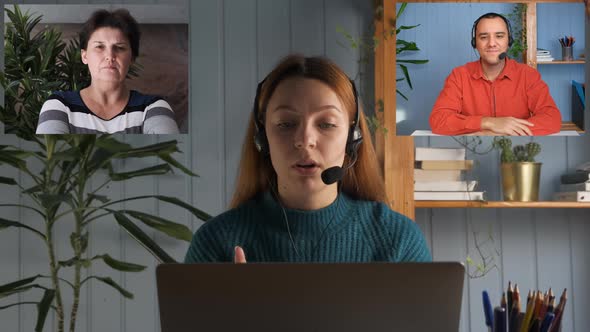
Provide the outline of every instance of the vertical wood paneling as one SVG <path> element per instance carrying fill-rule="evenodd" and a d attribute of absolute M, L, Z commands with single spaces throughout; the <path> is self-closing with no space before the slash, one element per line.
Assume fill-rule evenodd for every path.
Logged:
<path fill-rule="evenodd" d="M 145 139 L 137 137 L 125 138 L 128 142 L 141 145 L 178 138 L 183 153 L 174 156 L 198 174 L 200 178 L 190 178 L 179 173 L 154 179 L 144 178 L 124 184 L 113 183 L 104 193 L 112 199 L 155 193 L 179 197 L 214 215 L 224 211 L 234 189 L 235 176 L 245 132 L 244 125 L 251 111 L 256 85 L 284 54 L 291 52 L 329 56 L 352 77 L 358 72 L 358 51 L 346 47 L 345 39 L 335 30 L 338 25 L 354 36 L 360 36 L 372 20 L 370 2 L 363 0 L 282 0 L 278 2 L 267 0 L 208 0 L 190 2 L 191 136 L 164 137 Z M 481 291 L 486 288 L 496 303 L 509 279 L 518 283 L 523 294 L 530 288 L 553 288 L 557 293 L 567 286 L 570 298 L 564 319 L 564 332 L 581 332 L 590 329 L 590 317 L 585 313 L 590 304 L 590 266 L 590 229 L 588 210 L 474 209 L 417 209 L 415 220 L 424 232 L 435 261 L 465 261 L 468 255 L 477 262 L 476 240 L 481 241 L 492 232 L 495 241 L 493 245 L 486 244 L 484 250 L 501 249 L 502 257 L 497 259 L 500 268 L 479 279 L 465 279 L 461 323 L 461 332 L 483 330 L 483 314 L 481 308 Z M 112 288 L 93 280 L 83 292 L 77 327 L 81 331 L 160 331 L 155 290 L 154 259 L 116 226 L 112 218 L 103 218 L 91 226 L 90 255 L 108 252 L 113 257 L 148 265 L 148 270 L 137 274 L 115 272 L 100 262 L 93 264 L 89 272 L 96 275 L 109 276 L 136 294 L 135 300 L 125 300 Z M 420 45 L 422 49 L 410 58 L 430 58 L 431 69 L 417 66 L 411 70 L 415 91 L 403 90 L 414 101 L 423 100 L 424 84 L 441 85 L 430 90 L 438 92 L 451 67 L 467 62 L 450 53 L 431 50 L 453 49 L 460 54 L 475 58 L 468 43 L 469 31 L 460 34 L 436 28 L 448 35 L 458 36 L 450 45 L 447 39 Z M 47 270 L 46 250 L 35 237 L 18 230 L 0 231 L 0 284 Z M 547 200 L 556 188 L 560 174 L 590 159 L 590 135 L 577 138 L 537 138 L 544 148 L 538 159 L 543 162 L 541 196 Z M 430 22 L 406 33 L 407 39 L 421 40 L 435 32 L 431 25 L 438 27 L 458 22 L 450 4 L 410 4 L 405 15 L 408 22 Z M 468 159 L 478 159 L 477 168 L 467 177 L 480 180 L 480 188 L 487 191 L 489 199 L 501 199 L 497 151 L 483 156 L 468 155 Z M 35 324 L 36 312 L 34 305 L 0 311 L 1 330 L 30 331 Z M 169 205 L 145 202 L 126 203 L 125 207 L 153 212 L 191 226 L 196 230 L 202 223 Z M 59 254 L 66 258 L 70 253 L 69 240 L 72 221 L 67 219 L 56 228 Z M 182 259 L 187 245 L 147 230 L 175 258 Z M 1 208 L 2 217 L 18 219 L 38 225 L 36 216 L 27 211 Z M 459 146 L 449 138 L 418 138 L 415 146 Z M 469 30 L 482 5 L 468 4 L 463 26 Z M 17 198 L 10 187 L 0 186 L 0 201 Z M 417 117 L 421 108 L 405 105 L 406 117 Z M 127 161 L 126 167 L 153 165 L 152 161 Z M 0 144 L 22 144 L 13 137 L 0 136 Z M 54 331 L 55 319 L 51 315 L 44 331 Z M 41 293 L 21 296 L 22 300 L 39 300 Z M 429 14 L 433 6 L 439 6 L 443 17 Z M 495 4 L 489 9 L 504 12 L 505 4 Z M 440 83 L 430 83 L 433 74 L 442 76 Z M 59 0 L 59 3 L 85 3 L 81 1 Z M 7 175 L 1 167 L 2 176 L 18 176 L 13 171 Z M 121 1 L 101 1 L 100 3 L 121 3 Z M 514 142 L 529 142 L 528 137 Z M 486 138 L 483 145 L 489 144 L 492 139 Z"/>
<path fill-rule="evenodd" d="M 4 284 L 16 281 L 23 278 L 20 269 L 20 265 L 22 261 L 22 254 L 20 244 L 21 232 L 25 232 L 19 228 L 13 228 L 0 232 L 0 267 L 0 284 Z M 20 316 L 25 307 L 19 306 L 4 310 L 0 310 L 0 320 L 7 331 L 19 331 Z M 10 194 L 10 192 L 15 193 L 17 189 L 13 186 L 3 186 L 0 187 L 0 204 L 20 204 L 21 200 L 20 195 Z M 5 208 L 1 208 L 3 218 L 16 221 L 22 220 L 21 215 L 21 210 L 15 207 Z M 5 177 L 13 178 L 18 181 L 19 173 L 11 167 L 5 166 L 0 166 L 0 174 Z M 2 135 L 0 139 L 2 145 L 13 145 L 18 146 L 19 143 L 14 135 Z M 5 299 L 4 305 L 20 302 L 22 297 L 19 295 L 15 295 Z"/>
<path fill-rule="evenodd" d="M 432 231 L 433 235 L 432 253 L 434 261 L 464 261 L 467 256 L 467 246 L 465 232 L 466 223 L 465 218 L 466 211 L 459 209 L 438 209 L 433 211 L 432 218 Z M 468 314 L 469 310 L 469 296 L 468 280 L 464 280 L 463 296 L 461 312 L 460 331 L 469 331 L 470 318 Z"/>
<path fill-rule="evenodd" d="M 19 243 L 21 256 L 20 273 L 23 278 L 31 277 L 40 273 L 45 274 L 48 272 L 48 262 L 47 247 L 39 237 L 28 231 L 20 231 Z M 21 331 L 27 331 L 33 329 L 36 321 L 37 315 L 35 307 L 29 305 L 22 312 L 20 319 L 20 327 Z M 21 221 L 25 222 L 32 227 L 40 229 L 45 229 L 45 222 L 36 213 L 26 209 L 21 209 L 20 215 Z M 32 302 L 36 302 L 40 300 L 42 296 L 42 290 L 36 289 L 25 293 L 20 297 L 21 301 Z M 21 174 L 20 177 L 24 188 L 30 188 L 36 184 L 27 175 Z M 36 174 L 39 174 L 41 170 L 39 163 L 28 161 L 29 168 Z M 20 142 L 21 148 L 26 149 L 31 149 L 35 147 L 35 144 L 30 142 Z M 22 204 L 30 206 L 34 206 L 32 201 L 28 197 L 24 196 L 21 200 Z M 49 284 L 48 280 L 42 280 L 42 284 Z M 52 322 L 52 317 L 48 315 L 48 322 Z M 46 331 L 54 331 L 50 328 L 46 328 Z M 56 239 L 61 238 L 56 235 Z"/>
<path fill-rule="evenodd" d="M 89 316 L 90 332 L 107 331 L 122 331 L 121 327 L 125 314 L 122 297 L 116 290 L 97 280 L 91 280 L 85 284 L 89 294 Z M 89 228 L 90 238 L 87 256 L 92 257 L 96 255 L 109 254 L 115 259 L 124 260 L 122 248 L 125 244 L 121 236 L 121 232 L 112 216 L 106 216 L 92 222 Z M 88 271 L 89 275 L 104 277 L 110 277 L 125 288 L 122 273 L 115 271 L 100 261 L 95 261 Z M 124 199 L 126 186 L 119 182 L 113 182 L 101 193 L 113 201 Z M 96 186 L 102 184 L 106 178 L 106 174 L 99 174 L 92 184 Z M 114 167 L 119 170 L 124 163 L 115 160 Z M 80 324 L 78 328 L 84 328 Z"/>
<path fill-rule="evenodd" d="M 225 156 L 224 152 L 225 140 L 224 92 L 225 88 L 225 51 L 224 44 L 225 36 L 223 23 L 225 1 L 195 1 L 190 4 L 190 72 L 190 118 L 192 131 L 190 135 L 190 150 L 183 151 L 189 158 L 191 169 L 198 174 L 198 178 L 192 180 L 192 203 L 196 206 L 211 214 L 217 214 L 223 211 L 226 206 L 225 197 Z M 201 221 L 194 220 L 194 228 L 201 226 Z"/>
<path fill-rule="evenodd" d="M 589 329 L 590 325 L 590 316 L 587 311 L 590 306 L 590 269 L 590 240 L 590 222 L 590 218 L 587 210 L 571 211 L 569 214 L 571 218 L 571 260 L 572 281 L 573 285 L 569 296 L 568 309 L 570 310 L 565 317 L 569 317 L 573 324 L 573 331 L 585 331 Z"/>
<path fill-rule="evenodd" d="M 236 173 L 246 129 L 244 125 L 249 118 L 251 112 L 257 84 L 259 80 L 257 65 L 257 48 L 259 44 L 257 33 L 257 1 L 227 0 L 224 3 L 224 45 L 225 55 L 224 59 L 225 69 L 224 86 L 225 106 L 224 111 L 225 153 L 224 157 L 226 161 L 225 178 L 225 187 L 226 203 L 230 200 L 235 187 L 235 181 Z"/>
<path fill-rule="evenodd" d="M 359 58 L 358 48 L 354 50 L 347 46 L 341 44 L 347 45 L 341 33 L 337 32 L 337 27 L 340 27 L 353 36 L 360 37 L 357 6 L 356 1 L 352 0 L 325 0 L 325 42 L 326 46 L 325 55 L 333 61 L 338 64 L 341 69 L 350 77 L 354 77 L 358 70 L 358 66 L 357 61 Z"/>
<path fill-rule="evenodd" d="M 259 82 L 274 68 L 281 58 L 287 55 L 291 52 L 291 27 L 290 0 L 257 0 L 256 28 L 257 40 L 258 41 L 257 50 L 257 63 Z"/>
<path fill-rule="evenodd" d="M 185 175 L 179 170 L 173 169 L 174 173 L 163 176 L 156 177 L 153 190 L 153 194 L 167 196 L 176 198 L 188 203 L 191 201 L 190 195 L 191 181 L 195 179 Z M 180 209 L 175 205 L 157 201 L 153 199 L 144 201 L 145 205 L 154 205 L 158 215 L 169 220 L 185 225 L 190 229 L 192 226 L 192 214 L 184 209 Z M 174 239 L 160 232 L 156 232 L 154 238 L 155 241 L 162 245 L 169 254 L 177 261 L 183 261 L 185 253 L 188 248 L 188 243 Z M 167 135 L 158 137 L 157 142 L 169 141 L 174 139 L 179 141 L 178 145 L 179 151 L 189 151 L 190 147 L 184 135 L 173 136 Z M 175 153 L 172 157 L 182 164 L 190 168 L 190 154 L 184 153 Z M 194 169 L 198 174 L 198 169 Z M 157 162 L 162 164 L 162 161 Z"/>
<path fill-rule="evenodd" d="M 123 286 L 134 294 L 134 300 L 122 300 L 122 318 L 121 331 L 149 331 L 154 330 L 153 326 L 154 322 L 150 319 L 146 319 L 146 309 L 151 308 L 155 305 L 153 289 L 155 282 L 155 272 L 153 268 L 148 268 L 142 273 L 122 273 Z M 128 234 L 120 229 L 121 245 L 121 256 L 122 260 L 149 266 L 153 266 L 155 262 L 154 258 Z M 154 194 L 156 182 L 155 177 L 140 177 L 124 181 L 124 194 L 126 198 Z M 124 208 L 158 215 L 158 205 L 155 201 L 151 200 L 132 200 L 124 203 Z M 156 158 L 126 160 L 124 164 L 125 170 L 134 170 L 152 166 L 158 163 Z M 156 143 L 156 137 L 147 138 L 136 135 L 126 135 L 125 142 L 137 147 L 149 144 Z M 137 225 L 153 238 L 157 232 L 137 221 Z M 185 211 L 177 211 L 177 218 L 181 219 Z M 181 198 L 184 185 L 177 188 Z M 164 247 L 163 238 L 159 244 Z"/>
<path fill-rule="evenodd" d="M 501 242 L 502 282 L 501 287 L 505 290 L 509 281 L 520 284 L 521 290 L 535 289 L 539 289 L 538 279 L 536 275 L 537 264 L 536 253 L 538 242 L 536 238 L 535 225 L 529 210 L 525 209 L 505 209 L 500 212 Z"/>
<path fill-rule="evenodd" d="M 326 14 L 324 10 L 325 0 L 290 0 L 291 8 L 291 47 L 293 52 L 299 52 L 307 56 L 323 55 L 325 51 L 325 29 L 324 18 Z"/>
<path fill-rule="evenodd" d="M 537 211 L 532 212 L 536 223 L 537 255 L 537 276 L 539 289 L 544 290 L 548 290 L 550 286 L 558 297 L 565 288 L 571 290 L 573 286 L 572 281 L 572 271 L 570 267 L 572 266 L 570 235 L 571 229 L 571 223 L 567 216 L 567 211 L 561 210 L 542 209 Z M 569 309 L 565 314 L 563 321 L 563 329 L 570 332 L 573 328 L 573 312 Z"/>
<path fill-rule="evenodd" d="M 497 250 L 501 250 L 501 243 L 495 239 L 500 239 L 500 232 L 497 220 L 497 213 L 493 210 L 467 210 L 465 216 L 467 223 L 465 231 L 465 236 L 467 240 L 468 252 L 469 257 L 474 261 L 473 265 L 466 264 L 470 274 L 478 277 L 470 278 L 466 277 L 467 289 L 469 302 L 462 304 L 468 306 L 466 314 L 469 319 L 468 331 L 475 331 L 481 329 L 482 323 L 485 319 L 483 311 L 481 307 L 482 295 L 482 290 L 487 290 L 490 295 L 492 300 L 497 300 L 501 290 L 501 279 L 502 270 L 501 259 L 497 254 Z M 482 267 L 488 271 L 485 276 L 481 276 L 484 272 L 477 272 L 477 266 L 484 263 L 484 258 L 487 266 Z"/>

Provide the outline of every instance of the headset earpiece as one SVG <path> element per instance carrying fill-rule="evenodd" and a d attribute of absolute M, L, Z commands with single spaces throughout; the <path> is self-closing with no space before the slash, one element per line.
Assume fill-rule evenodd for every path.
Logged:
<path fill-rule="evenodd" d="M 356 110 L 354 123 L 349 130 L 346 147 L 346 154 L 351 156 L 357 152 L 359 147 L 363 140 L 363 137 L 360 128 L 360 109 L 359 104 L 358 95 L 354 81 L 350 80 L 355 100 Z"/>
<path fill-rule="evenodd" d="M 267 155 L 270 153 L 268 145 L 268 142 L 264 127 L 264 124 L 260 122 L 258 109 L 259 105 L 260 93 L 262 86 L 266 79 L 266 78 L 258 84 L 255 97 L 253 111 L 253 119 L 255 127 L 254 143 L 257 150 L 262 154 Z"/>

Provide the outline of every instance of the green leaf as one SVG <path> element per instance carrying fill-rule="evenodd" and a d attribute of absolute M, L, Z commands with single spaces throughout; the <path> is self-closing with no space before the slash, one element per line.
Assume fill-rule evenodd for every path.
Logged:
<path fill-rule="evenodd" d="M 81 234 L 83 235 L 78 235 L 77 233 L 73 232 L 70 235 L 70 243 L 75 252 L 83 253 L 86 249 L 88 244 L 88 232 Z"/>
<path fill-rule="evenodd" d="M 36 325 L 35 330 L 37 332 L 42 332 L 48 312 L 55 296 L 55 290 L 51 289 L 47 289 L 44 293 L 42 300 L 38 303 L 37 307 L 38 311 L 38 316 Z"/>
<path fill-rule="evenodd" d="M 128 172 L 116 173 L 109 173 L 110 178 L 114 181 L 122 181 L 130 179 L 135 177 L 155 175 L 163 175 L 168 173 L 172 171 L 170 165 L 165 164 L 158 165 L 137 170 Z"/>
<path fill-rule="evenodd" d="M 119 200 L 110 202 L 99 207 L 101 209 L 114 204 L 121 203 L 127 201 L 143 199 L 149 198 L 153 198 L 172 204 L 179 206 L 188 210 L 194 215 L 198 218 L 204 221 L 207 221 L 212 218 L 210 215 L 174 197 L 165 196 L 161 195 L 147 195 L 143 196 L 138 196 Z"/>
<path fill-rule="evenodd" d="M 397 94 L 398 94 L 407 101 L 409 99 L 398 89 L 396 90 Z"/>
<path fill-rule="evenodd" d="M 110 267 L 116 270 L 126 272 L 140 272 L 146 269 L 146 266 L 136 264 L 127 262 L 120 261 L 113 258 L 107 254 L 96 256 L 92 259 L 101 259 Z"/>
<path fill-rule="evenodd" d="M 122 295 L 126 298 L 130 299 L 134 299 L 134 295 L 130 292 L 126 290 L 119 285 L 113 280 L 109 277 L 102 277 L 94 276 L 90 278 L 99 280 L 108 285 L 116 289 Z"/>
<path fill-rule="evenodd" d="M 9 220 L 2 218 L 0 218 L 0 231 L 5 228 L 12 227 L 17 227 L 26 229 L 33 232 L 38 235 L 43 239 L 45 240 L 45 235 L 39 231 L 31 227 L 26 225 L 19 222 Z"/>
<path fill-rule="evenodd" d="M 138 158 L 149 157 L 159 155 L 169 154 L 180 151 L 176 148 L 178 143 L 175 139 L 171 141 L 163 142 L 129 150 L 124 152 L 121 152 L 116 155 L 116 158 Z"/>
<path fill-rule="evenodd" d="M 42 205 L 47 209 L 51 209 L 56 207 L 57 206 L 62 203 L 66 203 L 71 206 L 73 206 L 72 201 L 73 198 L 71 194 L 67 193 L 69 194 L 39 194 L 38 196 L 40 200 Z"/>
<path fill-rule="evenodd" d="M 408 71 L 407 67 L 403 65 L 399 65 L 402 70 L 404 77 L 407 81 L 410 88 L 411 89 L 413 89 L 412 85 Z"/>
<path fill-rule="evenodd" d="M 421 25 L 419 23 L 418 25 L 408 26 L 401 26 L 396 29 L 396 33 L 399 34 L 401 30 L 409 30 L 417 27 Z"/>
<path fill-rule="evenodd" d="M 122 227 L 140 244 L 147 250 L 157 259 L 162 263 L 176 263 L 176 261 L 170 256 L 154 241 L 137 226 L 128 218 L 122 213 L 115 211 L 113 211 L 118 224 Z"/>
<path fill-rule="evenodd" d="M 429 60 L 398 60 L 395 62 L 399 63 L 403 63 L 420 64 L 424 64 L 429 62 Z"/>
<path fill-rule="evenodd" d="M 88 246 L 89 232 L 84 232 L 80 238 L 80 240 L 81 252 L 85 252 Z"/>
<path fill-rule="evenodd" d="M 8 151 L 3 151 L 0 155 L 0 164 L 1 164 L 5 163 L 11 166 L 20 170 L 25 170 L 26 168 L 26 163 L 24 160 L 13 155 Z"/>
<path fill-rule="evenodd" d="M 110 200 L 108 197 L 103 195 L 89 194 L 88 196 L 89 200 L 89 204 L 92 203 L 93 200 L 97 200 L 103 204 L 109 202 Z"/>
<path fill-rule="evenodd" d="M 402 15 L 405 10 L 406 7 L 408 3 L 404 2 L 403 2 L 398 11 L 396 15 L 396 18 L 398 18 Z"/>
<path fill-rule="evenodd" d="M 75 257 L 73 257 L 65 261 L 59 261 L 57 264 L 62 267 L 68 267 L 76 265 L 78 263 L 82 266 L 86 268 L 89 268 L 92 263 L 90 260 L 86 259 L 79 259 Z"/>
<path fill-rule="evenodd" d="M 0 207 L 17 207 L 30 210 L 36 212 L 41 218 L 45 219 L 45 214 L 41 211 L 37 209 L 26 205 L 20 204 L 0 204 Z M 0 228 L 2 228 L 1 225 Z"/>
<path fill-rule="evenodd" d="M 170 236 L 174 238 L 190 242 L 192 238 L 192 232 L 185 225 L 179 224 L 158 216 L 152 215 L 138 211 L 128 210 L 120 210 L 119 212 L 128 214 L 139 220 L 148 226 L 153 228 Z"/>
<path fill-rule="evenodd" d="M 27 189 L 22 192 L 24 194 L 31 194 L 39 192 L 43 192 L 44 190 L 44 185 L 42 184 L 38 184 L 40 185 L 36 185 Z"/>
<path fill-rule="evenodd" d="M 42 275 L 37 275 L 35 276 L 23 279 L 17 281 L 2 285 L 0 285 L 0 297 L 3 297 L 4 294 L 11 291 L 18 289 L 23 286 L 27 285 L 31 283 L 41 276 Z"/>
<path fill-rule="evenodd" d="M 56 153 L 53 154 L 53 161 L 75 161 L 80 159 L 81 157 L 78 148 L 72 148 L 65 151 L 60 151 Z"/>
<path fill-rule="evenodd" d="M 159 195 L 155 195 L 154 197 L 159 200 L 172 204 L 179 206 L 188 210 L 195 216 L 200 219 L 204 221 L 208 221 L 213 217 L 203 211 L 192 206 L 177 198 L 168 196 Z"/>
<path fill-rule="evenodd" d="M 170 156 L 171 155 L 165 154 L 159 154 L 158 156 L 163 160 L 180 170 L 186 174 L 192 176 L 198 176 L 198 175 L 194 173 Z"/>
<path fill-rule="evenodd" d="M 0 176 L 0 183 L 2 184 L 13 185 L 17 185 L 17 183 L 14 179 Z"/>
<path fill-rule="evenodd" d="M 96 141 L 95 146 L 106 151 L 113 153 L 113 154 L 128 151 L 133 149 L 133 147 L 127 143 L 123 143 L 117 140 L 111 136 L 105 136 L 100 136 Z"/>

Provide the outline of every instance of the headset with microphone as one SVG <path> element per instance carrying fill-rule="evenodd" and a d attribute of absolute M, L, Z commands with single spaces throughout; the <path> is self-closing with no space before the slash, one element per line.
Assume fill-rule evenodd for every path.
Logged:
<path fill-rule="evenodd" d="M 345 171 L 352 167 L 356 163 L 358 150 L 363 140 L 363 137 L 360 128 L 360 113 L 358 95 L 354 81 L 349 79 L 352 89 L 355 101 L 355 119 L 349 130 L 347 139 L 345 152 L 349 156 L 350 162 L 346 167 L 334 166 L 323 171 L 321 175 L 322 180 L 325 184 L 329 185 L 339 181 L 343 178 Z M 260 95 L 263 85 L 267 79 L 266 78 L 258 84 L 254 102 L 253 113 L 255 129 L 254 142 L 257 150 L 267 157 L 270 153 L 268 141 L 265 131 L 263 120 L 260 119 L 259 114 L 260 114 L 259 107 Z"/>
<path fill-rule="evenodd" d="M 512 29 L 509 20 L 502 15 L 494 12 L 490 12 L 480 16 L 473 24 L 472 29 L 471 40 L 471 44 L 474 49 L 476 48 L 476 29 L 478 24 L 482 19 L 495 18 L 497 17 L 502 19 L 505 23 L 508 31 L 508 39 L 509 37 L 508 43 L 509 49 L 513 44 L 514 40 L 512 36 Z M 499 59 L 502 60 L 507 56 L 507 52 L 503 52 L 499 55 Z"/>
<path fill-rule="evenodd" d="M 352 89 L 355 101 L 356 110 L 354 123 L 350 126 L 347 138 L 345 153 L 349 156 L 350 162 L 346 167 L 334 166 L 324 170 L 321 174 L 321 179 L 326 185 L 330 185 L 339 181 L 343 178 L 345 171 L 352 167 L 356 163 L 358 150 L 363 140 L 363 137 L 360 128 L 360 113 L 358 95 L 354 81 L 349 79 Z M 260 112 L 259 108 L 260 96 L 263 85 L 268 77 L 258 84 L 254 102 L 253 113 L 255 129 L 254 142 L 256 149 L 267 158 L 270 154 L 269 145 L 264 126 L 264 122 L 260 117 Z M 279 203 L 285 223 L 291 245 L 296 255 L 300 259 L 304 259 L 295 243 L 288 219 L 285 209 L 272 185 L 271 190 L 276 197 Z M 319 244 L 326 234 L 328 228 L 334 220 L 335 215 L 333 215 L 327 226 L 322 232 L 318 241 L 310 253 L 312 259 L 316 254 Z M 337 197 L 337 205 L 340 201 Z"/>

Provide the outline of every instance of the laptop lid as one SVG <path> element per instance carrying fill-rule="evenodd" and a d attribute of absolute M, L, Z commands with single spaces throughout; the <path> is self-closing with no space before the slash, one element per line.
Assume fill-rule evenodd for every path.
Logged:
<path fill-rule="evenodd" d="M 356 263 L 334 264 L 270 263 L 236 264 L 221 263 L 207 264 L 165 264 L 157 266 L 156 273 L 162 332 L 227 331 L 312 331 L 316 332 L 335 331 L 339 332 L 356 331 L 421 331 L 456 332 L 459 328 L 464 272 L 464 266 L 459 263 Z"/>

